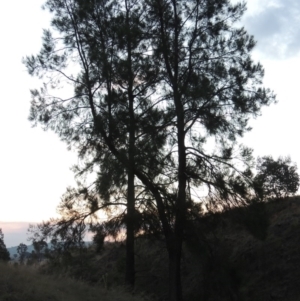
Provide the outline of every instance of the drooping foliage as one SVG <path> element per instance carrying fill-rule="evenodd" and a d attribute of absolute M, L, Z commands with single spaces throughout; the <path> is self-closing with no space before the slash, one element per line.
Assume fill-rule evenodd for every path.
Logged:
<path fill-rule="evenodd" d="M 77 149 L 83 164 L 75 170 L 80 176 L 96 171 L 96 179 L 89 189 L 89 195 L 97 193 L 101 197 L 92 201 L 90 215 L 94 213 L 93 209 L 111 205 L 110 199 L 117 199 L 116 195 L 121 193 L 126 201 L 128 248 L 131 248 L 131 267 L 133 263 L 133 248 L 135 204 L 135 188 L 134 169 L 137 164 L 140 169 L 148 170 L 147 175 L 155 177 L 161 164 L 158 159 L 160 150 L 164 142 L 165 132 L 159 132 L 155 129 L 163 123 L 163 116 L 155 104 L 159 102 L 158 96 L 154 100 L 150 96 L 155 94 L 154 86 L 159 79 L 158 70 L 147 53 L 150 47 L 149 36 L 146 35 L 145 12 L 141 3 L 128 1 L 121 2 L 113 1 L 52 1 L 46 1 L 45 7 L 55 14 L 51 25 L 59 38 L 53 37 L 53 32 L 45 31 L 43 47 L 39 55 L 26 58 L 25 62 L 30 74 L 42 76 L 51 73 L 50 84 L 41 90 L 32 91 L 33 98 L 30 119 L 34 122 L 40 122 L 44 127 L 56 131 L 69 146 Z M 48 87 L 57 88 L 61 82 L 67 82 L 74 87 L 73 96 L 62 99 L 48 94 Z M 131 271 L 128 282 L 133 285 L 134 272 Z M 70 66 L 74 66 L 75 74 Z"/>
<path fill-rule="evenodd" d="M 166 101 L 166 111 L 173 113 L 174 131 L 170 132 L 169 146 L 176 150 L 171 159 L 174 167 L 172 174 L 176 180 L 173 217 L 174 221 L 174 236 L 170 245 L 171 253 L 170 276 L 170 300 L 178 300 L 181 294 L 179 265 L 190 196 L 199 194 L 197 190 L 200 186 L 206 186 L 210 195 L 219 195 L 223 203 L 228 200 L 238 202 L 245 201 L 249 196 L 250 184 L 251 151 L 243 147 L 238 151 L 236 147 L 237 141 L 248 129 L 248 118 L 258 115 L 262 106 L 270 104 L 274 99 L 273 94 L 261 87 L 263 72 L 262 66 L 251 61 L 250 53 L 255 45 L 253 37 L 249 36 L 243 28 L 238 28 L 235 24 L 241 17 L 245 9 L 245 4 L 232 5 L 229 1 L 163 1 L 153 0 L 148 2 L 152 6 L 149 10 L 149 18 L 155 25 L 153 41 L 154 56 L 159 64 Z"/>
<path fill-rule="evenodd" d="M 134 264 L 133 241 L 135 233 L 144 228 L 152 232 L 159 230 L 164 233 L 169 254 L 169 274 L 170 300 L 181 300 L 180 269 L 181 253 L 188 213 L 195 207 L 194 202 L 204 200 L 199 194 L 199 188 L 205 189 L 210 197 L 217 197 L 223 201 L 238 204 L 247 200 L 251 195 L 251 149 L 237 145 L 237 139 L 248 130 L 248 119 L 259 114 L 262 106 L 268 105 L 274 101 L 274 94 L 262 87 L 263 67 L 252 61 L 250 54 L 255 44 L 253 37 L 236 25 L 245 10 L 245 4 L 232 4 L 226 0 L 195 0 L 187 1 L 147 0 L 143 1 L 131 0 L 116 1 L 100 0 L 48 0 L 44 6 L 53 13 L 52 29 L 44 32 L 42 51 L 37 56 L 27 57 L 25 63 L 30 74 L 48 79 L 41 90 L 32 90 L 32 96 L 30 120 L 35 124 L 40 124 L 46 129 L 52 129 L 71 147 L 77 149 L 81 163 L 75 170 L 79 177 L 95 172 L 95 179 L 90 186 L 80 184 L 77 189 L 68 190 L 62 201 L 63 218 L 53 226 L 79 225 L 87 220 L 96 221 L 98 212 L 103 209 L 111 213 L 117 206 L 116 222 L 127 226 L 128 257 L 127 282 L 134 285 Z M 61 96 L 53 96 L 59 87 L 71 85 Z"/>

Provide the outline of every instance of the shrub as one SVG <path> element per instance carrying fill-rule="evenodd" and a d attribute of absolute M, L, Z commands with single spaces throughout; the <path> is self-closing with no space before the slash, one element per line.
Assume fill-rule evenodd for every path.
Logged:
<path fill-rule="evenodd" d="M 281 198 L 289 196 L 294 194 L 298 191 L 299 185 L 299 176 L 297 172 L 297 168 L 296 164 L 292 163 L 289 157 L 284 158 L 280 157 L 276 161 L 270 156 L 265 156 L 258 159 L 257 167 L 258 173 L 254 180 L 255 187 L 257 195 L 261 198 L 265 198 L 272 197 Z"/>
<path fill-rule="evenodd" d="M 7 261 L 11 260 L 10 259 L 10 255 L 8 251 L 4 242 L 4 233 L 3 235 L 2 230 L 0 227 L 0 260 Z"/>

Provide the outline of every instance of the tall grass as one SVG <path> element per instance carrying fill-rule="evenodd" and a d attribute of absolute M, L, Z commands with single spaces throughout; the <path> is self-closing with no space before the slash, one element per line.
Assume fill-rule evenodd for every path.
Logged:
<path fill-rule="evenodd" d="M 135 296 L 127 292 L 122 288 L 116 288 L 109 290 L 95 286 L 91 286 L 82 282 L 65 277 L 42 275 L 33 267 L 23 266 L 14 266 L 3 263 L 0 262 L 0 301 L 43 301 L 47 300 L 52 301 L 111 301 L 143 301 L 147 300 L 139 296 Z"/>

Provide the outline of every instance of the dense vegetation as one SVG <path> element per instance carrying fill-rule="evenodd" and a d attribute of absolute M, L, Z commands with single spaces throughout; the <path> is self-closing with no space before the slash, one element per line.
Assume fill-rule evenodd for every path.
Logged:
<path fill-rule="evenodd" d="M 197 230 L 186 241 L 183 248 L 183 259 L 182 263 L 183 299 L 187 301 L 193 300 L 214 301 L 240 300 L 249 301 L 255 300 L 259 301 L 276 300 L 295 301 L 299 300 L 300 288 L 297 284 L 300 276 L 299 266 L 300 256 L 298 249 L 300 233 L 299 221 L 300 213 L 300 196 L 284 199 L 276 199 L 256 208 L 251 207 L 229 210 L 223 213 L 208 215 L 198 223 Z M 136 282 L 135 297 L 122 288 L 125 268 L 126 249 L 123 241 L 106 243 L 99 254 L 93 246 L 80 253 L 75 249 L 67 256 L 58 261 L 53 259 L 39 267 L 31 262 L 26 266 L 0 266 L 0 301 L 47 300 L 111 300 L 167 300 L 168 288 L 165 280 L 168 276 L 168 269 L 165 263 L 168 256 L 163 240 L 146 237 L 142 235 L 135 239 L 136 263 Z M 143 298 L 137 296 L 143 294 Z"/>

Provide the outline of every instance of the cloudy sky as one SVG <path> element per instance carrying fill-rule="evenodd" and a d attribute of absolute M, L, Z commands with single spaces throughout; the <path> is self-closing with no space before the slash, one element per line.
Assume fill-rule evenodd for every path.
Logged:
<path fill-rule="evenodd" d="M 0 49 L 1 86 L 0 135 L 1 139 L 0 158 L 1 175 L 0 226 L 3 230 L 7 246 L 13 246 L 26 241 L 26 231 L 29 222 L 39 222 L 55 215 L 57 205 L 67 186 L 74 184 L 73 175 L 69 168 L 78 161 L 75 154 L 67 151 L 65 146 L 56 135 L 50 132 L 44 132 L 38 128 L 32 128 L 27 119 L 29 110 L 30 98 L 29 89 L 40 86 L 38 82 L 28 76 L 21 62 L 23 56 L 37 53 L 41 45 L 42 28 L 49 28 L 50 15 L 40 9 L 44 1 L 38 0 L 16 0 L 1 2 L 0 17 L 0 35 L 3 43 Z M 254 130 L 245 136 L 242 142 L 255 149 L 255 156 L 271 155 L 275 157 L 288 155 L 300 166 L 300 149 L 298 141 L 298 118 L 300 107 L 298 87 L 300 83 L 300 1 L 290 0 L 248 0 L 248 10 L 242 21 L 247 30 L 254 35 L 258 43 L 253 55 L 256 60 L 261 62 L 265 68 L 265 86 L 271 88 L 277 94 L 278 104 L 263 109 L 262 116 L 250 122 Z"/>

